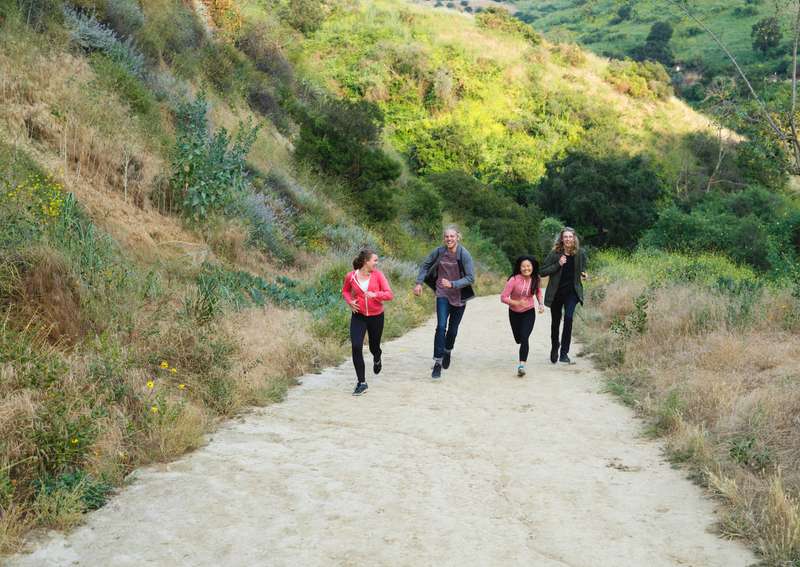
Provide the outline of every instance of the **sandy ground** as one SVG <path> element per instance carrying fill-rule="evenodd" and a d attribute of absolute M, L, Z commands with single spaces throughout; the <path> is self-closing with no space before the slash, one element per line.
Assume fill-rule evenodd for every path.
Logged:
<path fill-rule="evenodd" d="M 11 558 L 10 566 L 80 565 L 85 566 L 318 566 L 442 566 L 746 566 L 756 559 L 742 544 L 722 540 L 711 533 L 715 520 L 713 505 L 682 473 L 666 464 L 658 444 L 641 438 L 642 424 L 611 397 L 601 393 L 599 375 L 585 358 L 570 367 L 547 362 L 548 315 L 541 317 L 535 329 L 528 377 L 515 377 L 516 353 L 504 306 L 494 297 L 477 299 L 468 305 L 451 367 L 440 383 L 429 379 L 433 322 L 385 345 L 384 372 L 369 379 L 368 394 L 352 398 L 353 374 L 351 363 L 303 379 L 304 385 L 293 390 L 287 402 L 259 410 L 218 430 L 206 447 L 172 464 L 138 470 L 132 483 L 106 507 L 90 515 L 86 524 L 69 535 L 48 534 L 32 554 Z"/>

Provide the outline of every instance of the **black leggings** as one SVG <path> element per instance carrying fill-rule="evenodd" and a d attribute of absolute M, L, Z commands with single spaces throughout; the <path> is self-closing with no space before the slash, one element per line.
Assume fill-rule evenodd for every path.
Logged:
<path fill-rule="evenodd" d="M 519 352 L 519 359 L 522 363 L 526 361 L 529 353 L 529 338 L 532 332 L 535 322 L 536 314 L 534 309 L 519 313 L 509 309 L 509 319 L 514 337 L 516 343 L 520 345 Z"/>
<path fill-rule="evenodd" d="M 350 330 L 350 335 L 352 347 L 352 356 L 357 378 L 359 383 L 365 382 L 365 364 L 362 351 L 365 334 L 369 333 L 369 349 L 376 361 L 380 360 L 382 352 L 380 347 L 380 343 L 384 325 L 384 313 L 373 316 L 367 316 L 357 313 L 353 313 L 351 317 Z"/>

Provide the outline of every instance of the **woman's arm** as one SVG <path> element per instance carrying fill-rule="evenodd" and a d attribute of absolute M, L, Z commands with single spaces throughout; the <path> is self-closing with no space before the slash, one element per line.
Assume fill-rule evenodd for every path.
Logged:
<path fill-rule="evenodd" d="M 352 304 L 353 298 L 351 292 L 351 283 L 352 271 L 346 275 L 344 279 L 342 288 L 341 293 L 343 297 L 348 304 Z"/>
<path fill-rule="evenodd" d="M 514 281 L 511 277 L 507 282 L 501 294 L 500 299 L 503 304 L 511 305 L 511 295 L 514 285 Z"/>
<path fill-rule="evenodd" d="M 393 300 L 394 296 L 390 286 L 388 280 L 382 272 L 378 272 L 379 276 L 379 289 L 376 293 L 375 296 L 378 300 L 383 301 L 389 301 Z"/>
<path fill-rule="evenodd" d="M 560 254 L 552 250 L 548 255 L 543 262 L 539 270 L 539 274 L 542 276 L 549 276 L 555 273 L 561 269 L 561 266 L 558 261 Z"/>

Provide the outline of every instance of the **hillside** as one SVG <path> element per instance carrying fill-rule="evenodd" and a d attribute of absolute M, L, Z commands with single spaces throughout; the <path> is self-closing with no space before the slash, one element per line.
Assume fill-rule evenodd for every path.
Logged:
<path fill-rule="evenodd" d="M 650 1 L 631 3 L 605 0 L 589 3 L 560 0 L 536 1 L 522 0 L 515 3 L 518 16 L 553 39 L 576 42 L 596 52 L 616 57 L 629 56 L 637 48 L 644 44 L 654 22 L 669 22 L 674 29 L 671 44 L 676 63 L 693 68 L 710 76 L 732 71 L 732 66 L 722 51 L 705 36 L 696 24 L 667 2 Z M 775 3 L 713 0 L 689 4 L 694 13 L 717 33 L 746 68 L 761 68 L 762 73 L 786 73 L 791 51 L 789 34 L 784 34 L 782 44 L 765 54 L 752 48 L 751 28 L 759 19 L 776 16 Z"/>
<path fill-rule="evenodd" d="M 657 65 L 609 61 L 572 45 L 549 42 L 529 27 L 498 11 L 469 16 L 391 0 L 258 2 L 154 0 L 0 0 L 0 373 L 0 550 L 16 549 L 27 530 L 37 527 L 67 528 L 81 521 L 81 513 L 101 506 L 129 472 L 142 464 L 170 459 L 198 446 L 215 424 L 249 406 L 279 401 L 296 377 L 342 357 L 349 319 L 337 286 L 361 246 L 374 247 L 398 295 L 389 309 L 385 337 L 397 336 L 429 315 L 431 305 L 410 295 L 418 261 L 439 239 L 444 223 L 461 222 L 466 246 L 476 255 L 481 293 L 493 293 L 515 254 L 547 251 L 562 220 L 575 224 L 590 245 L 632 248 L 639 244 L 714 248 L 765 272 L 790 271 L 800 240 L 800 217 L 789 198 L 767 193 L 770 160 L 754 159 L 747 141 L 718 128 L 672 95 L 667 74 Z"/>

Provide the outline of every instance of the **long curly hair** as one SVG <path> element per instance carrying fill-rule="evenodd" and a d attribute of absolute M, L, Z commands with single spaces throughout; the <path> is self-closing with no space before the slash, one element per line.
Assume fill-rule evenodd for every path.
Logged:
<path fill-rule="evenodd" d="M 577 233 L 574 228 L 566 226 L 568 227 L 563 227 L 556 237 L 554 243 L 553 250 L 558 253 L 565 253 L 565 248 L 563 238 L 564 233 L 569 232 L 574 235 L 574 246 L 572 250 L 571 249 L 571 254 L 575 254 L 579 251 L 580 247 L 580 241 Z"/>
<path fill-rule="evenodd" d="M 538 273 L 539 267 L 539 263 L 533 256 L 527 255 L 522 255 L 515 260 L 513 269 L 510 279 L 517 275 L 521 275 L 521 266 L 524 261 L 528 261 L 531 262 L 533 270 L 531 276 L 532 280 L 530 288 L 532 296 L 534 294 L 536 289 L 538 289 L 540 280 Z"/>

